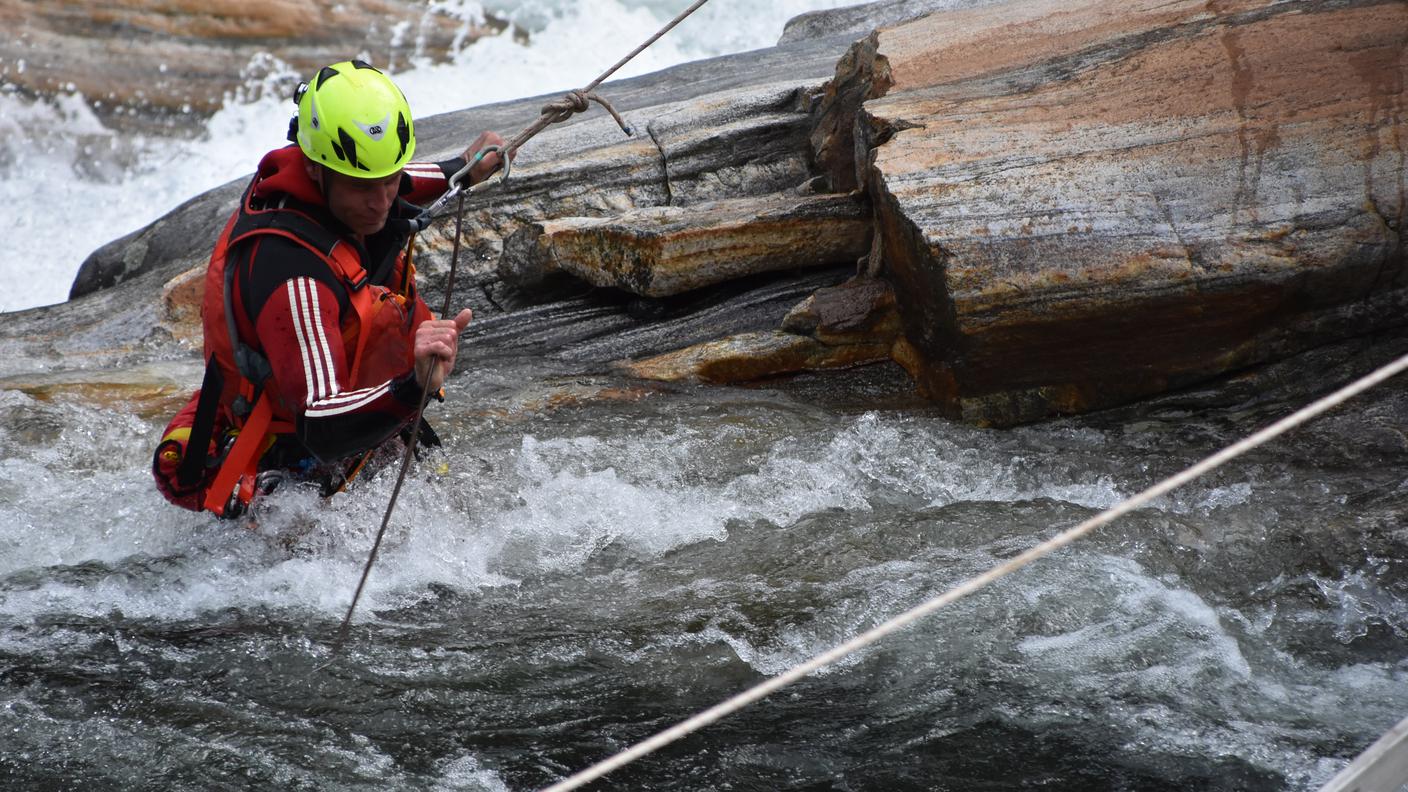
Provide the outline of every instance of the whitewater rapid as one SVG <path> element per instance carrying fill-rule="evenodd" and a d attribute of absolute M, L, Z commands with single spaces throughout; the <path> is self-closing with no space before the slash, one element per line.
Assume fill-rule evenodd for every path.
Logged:
<path fill-rule="evenodd" d="M 195 136 L 175 128 L 169 136 L 115 132 L 101 123 L 88 98 L 73 92 L 36 101 L 22 97 L 4 76 L 24 63 L 0 63 L 0 199 L 6 207 L 10 243 L 0 250 L 0 312 L 63 302 L 82 261 L 96 248 L 154 221 L 185 200 L 251 172 L 263 152 L 282 144 L 293 104 L 279 89 L 300 77 L 273 55 L 260 59 L 257 78 L 225 98 L 223 107 L 203 124 Z M 469 107 L 570 89 L 587 83 L 659 29 L 688 4 L 675 0 L 529 0 L 525 2 L 451 2 L 432 0 L 426 9 L 476 23 L 488 13 L 513 23 L 502 32 L 465 45 L 445 64 L 418 57 L 389 68 L 419 118 Z M 846 5 L 845 0 L 787 0 L 765 3 L 746 0 L 712 0 L 614 75 L 616 79 L 635 76 L 693 60 L 773 45 L 789 18 L 804 12 Z M 466 144 L 479 130 L 466 130 Z"/>

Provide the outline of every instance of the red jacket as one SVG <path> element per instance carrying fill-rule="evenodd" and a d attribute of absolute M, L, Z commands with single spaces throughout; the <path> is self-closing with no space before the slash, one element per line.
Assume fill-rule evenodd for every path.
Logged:
<path fill-rule="evenodd" d="M 414 266 L 405 259 L 408 232 L 396 222 L 418 211 L 414 205 L 398 202 L 385 229 L 360 242 L 329 213 L 318 186 L 306 175 L 304 154 L 294 145 L 268 153 L 216 245 L 207 273 L 202 311 L 207 380 L 168 427 L 153 470 L 167 498 L 190 509 L 195 498 L 218 514 L 228 492 L 206 494 L 220 470 L 188 464 L 184 476 L 178 475 L 192 432 L 200 436 L 202 392 L 218 391 L 218 399 L 206 398 L 204 412 L 213 412 L 207 459 L 221 452 L 221 435 L 262 414 L 251 410 L 263 395 L 268 403 L 265 436 L 256 452 L 249 437 L 245 478 L 252 479 L 255 469 L 323 467 L 376 447 L 397 433 L 412 417 L 421 394 L 413 376 L 413 340 L 416 327 L 432 315 L 415 290 Z M 462 160 L 453 159 L 444 164 L 408 164 L 403 177 L 402 198 L 408 202 L 428 202 L 443 193 Z M 236 363 L 236 349 L 247 347 L 245 366 Z M 254 491 L 251 480 L 242 482 L 243 501 Z"/>

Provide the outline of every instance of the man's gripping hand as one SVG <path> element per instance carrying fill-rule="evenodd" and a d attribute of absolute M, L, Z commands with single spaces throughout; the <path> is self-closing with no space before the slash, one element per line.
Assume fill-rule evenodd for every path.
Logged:
<path fill-rule="evenodd" d="M 434 392 L 439 390 L 444 380 L 453 369 L 458 347 L 459 335 L 466 329 L 472 318 L 472 311 L 464 309 L 452 319 L 427 320 L 421 323 L 417 329 L 414 342 L 415 372 L 417 384 Z"/>

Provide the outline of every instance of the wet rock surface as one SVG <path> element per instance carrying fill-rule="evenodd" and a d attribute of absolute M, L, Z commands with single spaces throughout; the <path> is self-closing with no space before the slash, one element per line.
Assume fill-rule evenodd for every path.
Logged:
<path fill-rule="evenodd" d="M 857 168 L 876 204 L 885 260 L 916 355 L 907 363 L 917 382 L 956 418 L 1002 424 L 1091 409 L 1162 392 L 1368 330 L 1403 323 L 1408 281 L 1404 242 L 1408 91 L 1408 7 L 1401 3 L 1136 3 L 1113 10 L 1107 4 L 1027 2 L 932 15 L 877 33 L 856 47 L 831 94 L 862 96 L 855 148 L 823 146 L 838 180 L 850 172 L 847 152 L 865 153 Z"/>
<path fill-rule="evenodd" d="M 300 74 L 348 57 L 347 53 L 365 51 L 376 65 L 395 66 L 414 56 L 443 58 L 457 46 L 485 34 L 504 30 L 507 23 L 487 17 L 479 24 L 470 24 L 412 0 L 117 0 L 95 4 L 70 0 L 0 0 L 0 22 L 8 32 L 0 42 L 0 78 L 31 95 L 77 91 L 97 101 L 95 109 L 111 124 L 138 126 L 185 114 L 205 115 L 219 108 L 227 95 L 244 89 L 251 81 L 291 69 Z"/>
<path fill-rule="evenodd" d="M 666 297 L 750 275 L 780 270 L 809 268 L 852 262 L 870 250 L 868 209 L 850 195 L 804 196 L 777 195 L 754 199 L 726 200 L 684 207 L 668 206 L 637 209 L 609 218 L 561 218 L 528 225 L 510 239 L 499 261 L 500 273 L 520 287 L 530 286 L 554 272 L 564 272 L 596 286 L 612 287 L 647 297 Z"/>
<path fill-rule="evenodd" d="M 533 348 L 568 370 L 613 370 L 647 378 L 735 381 L 892 358 L 948 416 L 1000 426 L 1107 407 L 1200 384 L 1332 343 L 1399 327 L 1408 301 L 1404 232 L 1408 160 L 1408 7 L 1399 1 L 1176 3 L 934 2 L 884 2 L 795 19 L 778 46 L 608 84 L 603 90 L 637 133 L 628 137 L 599 111 L 550 128 L 525 146 L 506 185 L 466 201 L 455 299 L 477 310 L 471 338 L 485 356 Z M 243 186 L 242 178 L 101 249 L 83 266 L 70 305 L 19 313 L 0 339 L 18 358 L 52 359 L 85 338 L 91 361 L 183 357 L 200 343 L 191 307 L 211 242 Z M 451 154 L 482 128 L 510 134 L 534 120 L 543 97 L 426 118 L 417 127 L 427 159 Z M 417 264 L 426 298 L 438 307 L 446 284 L 454 225 L 447 216 L 420 237 Z"/>

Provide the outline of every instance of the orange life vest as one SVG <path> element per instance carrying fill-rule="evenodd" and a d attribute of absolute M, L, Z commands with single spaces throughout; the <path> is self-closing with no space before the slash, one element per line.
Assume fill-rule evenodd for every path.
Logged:
<path fill-rule="evenodd" d="M 323 261 L 345 290 L 352 310 L 341 321 L 341 335 L 350 369 L 347 389 L 371 387 L 408 372 L 414 364 L 415 301 L 413 264 L 398 253 L 399 283 L 391 287 L 370 283 L 356 248 L 303 212 L 277 205 L 265 206 L 255 197 L 260 177 L 256 176 L 217 242 L 206 274 L 202 313 L 207 370 L 181 473 L 183 480 L 197 481 L 203 473 L 205 450 L 219 423 L 239 432 L 205 493 L 204 508 L 221 516 L 237 501 L 248 505 L 254 493 L 260 459 L 279 434 L 294 433 L 296 414 L 282 399 L 263 354 L 240 338 L 235 319 L 234 267 L 227 266 L 234 248 L 261 235 L 279 236 L 299 244 Z"/>

